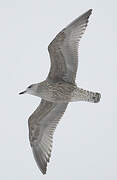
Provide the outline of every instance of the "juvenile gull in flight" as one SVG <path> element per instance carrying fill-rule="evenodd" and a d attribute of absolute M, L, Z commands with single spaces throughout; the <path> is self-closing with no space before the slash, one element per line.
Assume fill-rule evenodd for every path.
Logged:
<path fill-rule="evenodd" d="M 55 129 L 60 119 L 64 113 L 66 109 L 69 102 L 80 101 L 85 101 L 95 103 L 99 102 L 101 97 L 100 93 L 84 90 L 78 87 L 75 82 L 76 75 L 78 63 L 78 50 L 79 42 L 87 26 L 89 16 L 91 15 L 92 10 L 90 9 L 72 22 L 57 35 L 47 48 L 49 52 L 51 61 L 51 66 L 50 71 L 46 80 L 40 83 L 30 85 L 27 89 L 19 94 L 27 93 L 33 95 L 38 96 L 42 98 L 40 104 L 34 112 L 29 118 L 28 122 L 29 126 L 29 136 L 30 142 L 35 159 L 38 166 L 42 173 L 45 174 L 47 169 L 47 163 L 50 159 L 52 147 L 53 135 Z"/>

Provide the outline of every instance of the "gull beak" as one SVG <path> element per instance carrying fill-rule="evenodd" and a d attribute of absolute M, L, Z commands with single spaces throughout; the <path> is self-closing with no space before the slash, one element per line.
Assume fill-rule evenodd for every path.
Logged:
<path fill-rule="evenodd" d="M 21 92 L 20 91 L 19 95 L 24 94 L 27 92 L 25 91 Z"/>

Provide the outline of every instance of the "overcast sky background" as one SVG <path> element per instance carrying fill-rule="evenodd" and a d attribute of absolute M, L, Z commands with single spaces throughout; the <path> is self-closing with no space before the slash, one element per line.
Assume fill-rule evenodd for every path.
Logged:
<path fill-rule="evenodd" d="M 40 179 L 51 180 L 70 179 L 89 180 L 117 180 L 117 54 L 117 1 L 97 0 L 22 0 L 18 1 L 14 0 L 0 0 L 0 79 L 1 85 L 0 92 L 1 119 L 0 124 L 0 179 L 5 180 L 35 180 Z M 59 31 L 76 18 L 90 8 L 94 9 L 93 10 L 88 27 L 80 43 L 79 67 L 76 81 L 79 86 L 85 89 L 101 92 L 102 96 L 101 102 L 97 104 L 93 104 L 82 102 L 70 103 L 54 134 L 54 142 L 51 160 L 48 166 L 47 175 L 43 176 L 37 167 L 33 157 L 28 138 L 28 117 L 36 108 L 40 102 L 40 98 L 28 95 L 20 96 L 17 94 L 33 83 L 40 82 L 45 79 L 48 73 L 50 65 L 49 56 L 47 49 L 48 45 Z"/>

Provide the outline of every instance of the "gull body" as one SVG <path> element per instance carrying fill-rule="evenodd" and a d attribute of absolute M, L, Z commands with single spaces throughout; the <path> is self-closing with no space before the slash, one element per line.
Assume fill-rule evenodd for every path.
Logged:
<path fill-rule="evenodd" d="M 50 159 L 52 148 L 53 133 L 60 119 L 64 113 L 66 109 L 69 102 L 83 101 L 95 103 L 99 102 L 101 97 L 100 93 L 90 91 L 77 87 L 75 81 L 78 63 L 78 48 L 79 42 L 86 28 L 90 14 L 91 14 L 92 10 L 90 10 L 83 14 L 72 22 L 57 35 L 47 48 L 49 52 L 51 61 L 51 66 L 50 71 L 45 81 L 38 83 L 30 85 L 26 90 L 20 93 L 21 94 L 25 93 L 40 97 L 42 99 L 40 104 L 34 112 L 29 118 L 28 122 L 29 126 L 29 136 L 30 142 L 35 159 L 39 168 L 44 175 L 47 169 L 47 163 Z"/>
<path fill-rule="evenodd" d="M 47 80 L 44 81 L 40 83 L 34 84 L 33 84 L 27 88 L 28 89 L 20 94 L 25 93 L 40 97 L 41 98 L 48 101 L 53 102 L 59 103 L 66 102 L 70 102 L 83 101 L 92 102 L 96 103 L 99 102 L 100 98 L 100 94 L 95 92 L 87 91 L 89 90 L 83 90 L 82 88 L 76 87 L 78 86 L 74 83 L 71 83 L 63 81 L 52 82 Z"/>

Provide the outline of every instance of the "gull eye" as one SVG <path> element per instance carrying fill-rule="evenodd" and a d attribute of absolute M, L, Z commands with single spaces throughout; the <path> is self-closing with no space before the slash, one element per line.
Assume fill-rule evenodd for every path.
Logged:
<path fill-rule="evenodd" d="M 33 86 L 31 85 L 27 88 L 31 88 Z"/>

